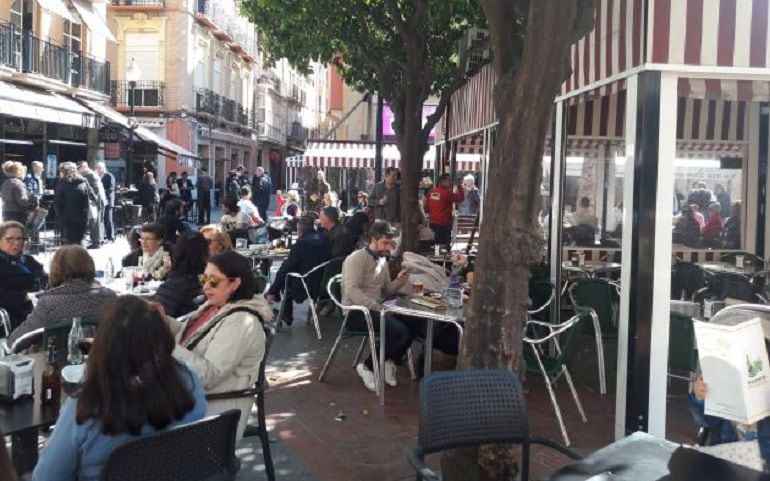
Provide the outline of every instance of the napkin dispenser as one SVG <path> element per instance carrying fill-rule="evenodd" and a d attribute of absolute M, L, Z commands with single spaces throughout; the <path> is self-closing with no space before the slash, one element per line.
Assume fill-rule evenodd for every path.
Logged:
<path fill-rule="evenodd" d="M 0 402 L 7 403 L 13 402 L 23 397 L 31 397 L 34 392 L 33 384 L 34 376 L 34 360 L 29 357 L 17 354 L 0 358 Z"/>

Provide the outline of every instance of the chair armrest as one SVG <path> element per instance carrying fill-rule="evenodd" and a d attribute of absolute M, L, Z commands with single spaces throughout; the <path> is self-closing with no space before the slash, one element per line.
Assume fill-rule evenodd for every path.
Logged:
<path fill-rule="evenodd" d="M 414 449 L 409 451 L 407 456 L 410 463 L 414 468 L 422 477 L 423 481 L 441 481 L 441 478 L 427 466 L 424 462 L 418 455 L 418 449 Z"/>
<path fill-rule="evenodd" d="M 206 400 L 212 400 L 235 399 L 255 396 L 264 392 L 266 388 L 266 383 L 257 383 L 255 386 L 245 389 L 214 393 L 210 393 L 206 394 Z"/>
<path fill-rule="evenodd" d="M 563 445 L 549 438 L 545 437 L 541 437 L 530 437 L 529 441 L 532 444 L 540 444 L 549 447 L 574 460 L 579 460 L 583 458 L 580 455 Z"/>

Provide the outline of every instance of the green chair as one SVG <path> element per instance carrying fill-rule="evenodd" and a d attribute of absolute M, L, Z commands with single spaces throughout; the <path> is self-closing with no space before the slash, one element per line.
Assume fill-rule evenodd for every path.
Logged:
<path fill-rule="evenodd" d="M 324 270 L 320 286 L 321 286 L 315 298 L 315 303 L 317 307 L 322 301 L 331 301 L 327 289 L 323 289 L 335 275 L 341 274 L 344 261 L 347 257 L 338 257 L 326 262 Z"/>
<path fill-rule="evenodd" d="M 670 312 L 668 363 L 669 376 L 673 378 L 681 379 L 691 382 L 693 374 L 697 372 L 698 362 L 698 353 L 696 347 L 693 319 L 687 315 L 676 312 Z M 671 374 L 671 371 L 687 372 L 687 376 Z"/>
<path fill-rule="evenodd" d="M 47 346 L 49 339 L 54 338 L 59 357 L 66 356 L 69 332 L 72 326 L 73 318 L 69 318 L 51 323 L 42 328 L 35 329 L 19 337 L 10 348 L 10 353 L 18 353 L 30 346 L 30 345 L 39 343 L 42 347 Z M 81 317 L 81 326 L 97 326 L 98 319 L 94 317 Z"/>
<path fill-rule="evenodd" d="M 574 355 L 579 344 L 583 326 L 582 320 L 587 320 L 590 316 L 589 311 L 582 311 L 561 324 L 553 324 L 536 321 L 528 321 L 524 332 L 547 332 L 543 337 L 533 337 L 525 336 L 523 340 L 525 344 L 524 356 L 527 372 L 543 376 L 565 443 L 569 447 L 570 442 L 556 396 L 553 388 L 560 377 L 564 376 L 583 422 L 587 423 L 587 419 L 567 366 Z M 553 343 L 554 355 L 549 355 L 547 344 Z"/>
<path fill-rule="evenodd" d="M 570 298 L 574 306 L 579 307 L 592 308 L 598 317 L 602 336 L 603 338 L 617 338 L 617 300 L 619 296 L 618 284 L 599 278 L 585 278 L 576 280 L 570 290 Z"/>

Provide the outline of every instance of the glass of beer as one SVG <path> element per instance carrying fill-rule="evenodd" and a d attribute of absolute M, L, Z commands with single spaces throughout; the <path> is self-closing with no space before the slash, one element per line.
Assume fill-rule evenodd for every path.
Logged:
<path fill-rule="evenodd" d="M 412 285 L 412 287 L 413 295 L 418 296 L 422 296 L 424 291 L 424 286 L 422 281 L 414 281 Z"/>

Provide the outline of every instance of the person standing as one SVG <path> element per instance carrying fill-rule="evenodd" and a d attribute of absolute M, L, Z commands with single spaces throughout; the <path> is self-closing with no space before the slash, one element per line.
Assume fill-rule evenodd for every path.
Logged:
<path fill-rule="evenodd" d="M 323 199 L 324 195 L 331 191 L 330 184 L 325 179 L 325 175 L 324 171 L 320 170 L 317 173 L 315 190 L 310 194 L 308 199 L 309 201 L 308 209 L 319 213 L 323 205 Z"/>
<path fill-rule="evenodd" d="M 2 169 L 6 179 L 0 188 L 0 198 L 2 198 L 2 212 L 4 221 L 16 221 L 26 226 L 29 215 L 37 207 L 38 199 L 35 195 L 31 195 L 28 191 L 23 180 L 25 172 L 24 165 L 16 161 L 7 161 L 2 164 Z"/>
<path fill-rule="evenodd" d="M 257 207 L 260 216 L 263 220 L 267 220 L 267 211 L 270 201 L 272 186 L 271 180 L 262 167 L 257 167 L 252 182 L 252 187 L 251 189 L 254 203 Z"/>
<path fill-rule="evenodd" d="M 201 168 L 199 171 L 195 186 L 197 190 L 198 218 L 198 225 L 206 225 L 210 223 L 211 211 L 211 199 L 210 195 L 211 191 L 214 187 L 214 181 L 205 168 Z"/>
<path fill-rule="evenodd" d="M 139 186 L 138 190 L 137 203 L 142 206 L 142 218 L 143 222 L 155 222 L 159 203 L 159 195 L 155 178 L 153 172 L 147 171 L 144 175 L 142 182 Z"/>
<path fill-rule="evenodd" d="M 192 191 L 194 187 L 192 181 L 188 177 L 187 171 L 183 171 L 180 178 L 176 181 L 179 189 L 180 195 L 180 199 L 184 205 L 184 217 L 186 221 L 189 221 L 188 217 L 189 211 L 192 206 Z"/>
<path fill-rule="evenodd" d="M 105 195 L 104 216 L 103 215 L 104 225 L 104 236 L 107 242 L 114 242 L 115 238 L 115 231 L 113 221 L 113 215 L 115 203 L 115 176 L 107 170 L 104 162 L 98 162 L 96 165 L 96 173 L 100 176 Z"/>
<path fill-rule="evenodd" d="M 478 214 L 480 206 L 480 194 L 479 190 L 475 185 L 475 179 L 472 174 L 468 174 L 463 178 L 462 187 L 464 194 L 464 199 L 458 205 L 458 213 L 463 216 L 474 217 Z"/>
<path fill-rule="evenodd" d="M 89 186 L 93 191 L 95 195 L 95 199 L 92 206 L 89 209 L 88 228 L 90 235 L 90 242 L 87 248 L 97 248 L 101 245 L 103 224 L 104 208 L 106 204 L 106 196 L 103 185 L 93 170 L 91 170 L 86 161 L 82 161 L 78 163 L 78 173 L 85 178 Z"/>
<path fill-rule="evenodd" d="M 440 176 L 437 184 L 426 196 L 424 200 L 424 206 L 429 216 L 429 226 L 434 233 L 435 237 L 435 243 L 439 245 L 443 245 L 449 248 L 451 241 L 452 214 L 453 204 L 464 200 L 464 192 L 461 186 L 458 186 L 457 192 L 453 192 L 451 182 L 451 176 L 446 173 Z"/>
<path fill-rule="evenodd" d="M 375 219 L 381 220 L 385 220 L 391 223 L 400 223 L 400 188 L 397 183 L 398 172 L 395 167 L 387 167 L 384 172 L 384 180 L 375 185 L 369 197 L 369 205 L 373 207 Z"/>
<path fill-rule="evenodd" d="M 96 202 L 96 195 L 89 185 L 85 178 L 79 175 L 75 164 L 71 162 L 65 162 L 59 165 L 60 180 L 57 184 L 54 203 L 65 240 L 68 244 L 81 244 L 84 238 L 89 215 L 90 204 Z"/>
<path fill-rule="evenodd" d="M 33 161 L 31 164 L 31 171 L 25 176 L 24 182 L 28 192 L 37 196 L 42 196 L 45 186 L 43 175 L 44 168 L 42 162 L 38 161 Z"/>

